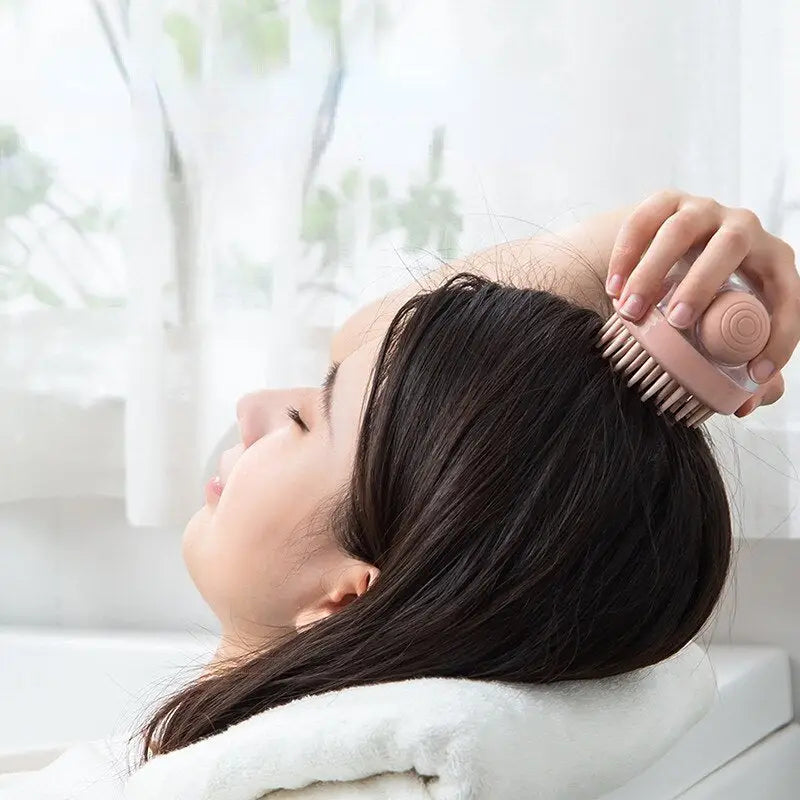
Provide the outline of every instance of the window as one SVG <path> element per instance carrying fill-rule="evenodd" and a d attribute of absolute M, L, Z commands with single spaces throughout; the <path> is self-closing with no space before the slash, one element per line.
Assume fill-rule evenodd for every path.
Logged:
<path fill-rule="evenodd" d="M 791 2 L 766 7 L 698 4 L 632 5 L 622 26 L 597 4 L 426 0 L 92 0 L 60 5 L 45 0 L 1 0 L 0 10 L 0 269 L 0 388 L 6 413 L 0 431 L 16 468 L 0 499 L 94 491 L 124 497 L 133 524 L 180 523 L 194 507 L 209 455 L 232 422 L 235 396 L 260 384 L 318 380 L 330 331 L 356 306 L 399 284 L 433 261 L 559 225 L 670 184 L 755 208 L 770 229 L 800 246 L 796 92 L 800 68 L 788 38 L 800 23 Z M 797 448 L 797 405 L 784 403 L 764 413 L 746 430 L 770 442 L 775 464 Z M 797 481 L 781 477 L 780 512 L 797 499 Z M 799 364 L 787 374 L 790 394 L 800 395 Z M 65 437 L 96 443 L 103 424 L 102 455 Z M 753 480 L 776 486 L 758 460 Z"/>

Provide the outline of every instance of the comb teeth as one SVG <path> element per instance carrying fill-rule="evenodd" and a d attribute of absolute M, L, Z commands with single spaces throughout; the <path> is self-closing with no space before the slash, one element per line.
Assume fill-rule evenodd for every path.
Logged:
<path fill-rule="evenodd" d="M 688 419 L 686 423 L 689 427 L 696 427 L 703 423 L 714 413 L 713 409 L 708 408 L 707 406 L 701 405 Z"/>
<path fill-rule="evenodd" d="M 603 345 L 616 335 L 624 326 L 620 318 L 615 314 L 610 317 L 601 330 L 599 336 L 599 345 Z"/>
<path fill-rule="evenodd" d="M 696 410 L 701 404 L 697 398 L 690 398 L 680 409 L 675 412 L 675 420 L 680 421 Z"/>
<path fill-rule="evenodd" d="M 676 383 L 676 387 L 668 397 L 660 403 L 659 409 L 662 413 L 669 410 L 675 411 L 676 406 L 679 407 L 685 403 L 689 396 L 689 392 L 680 385 Z"/>
<path fill-rule="evenodd" d="M 622 355 L 618 355 L 614 363 L 615 369 L 625 375 L 632 366 L 643 361 L 648 356 L 643 348 L 638 342 L 634 341 L 634 345 L 628 348 L 623 348 L 624 352 L 620 351 Z"/>
<path fill-rule="evenodd" d="M 688 427 L 696 427 L 708 419 L 715 412 L 695 397 L 663 368 L 632 335 L 615 312 L 603 326 L 598 336 L 597 346 L 603 357 L 611 361 L 614 370 L 627 377 L 627 386 L 638 390 L 644 403 L 653 398 L 658 414 L 671 413 L 675 421 L 681 421 Z"/>
<path fill-rule="evenodd" d="M 620 370 L 623 363 L 628 363 L 630 355 L 636 356 L 638 344 L 632 337 L 625 340 L 621 347 L 617 349 L 610 358 L 610 360 L 616 370 Z"/>
<path fill-rule="evenodd" d="M 642 395 L 642 401 L 644 402 L 657 395 L 673 378 L 659 366 L 657 379 Z"/>
<path fill-rule="evenodd" d="M 607 347 L 603 350 L 602 355 L 605 358 L 609 358 L 615 353 L 627 344 L 630 345 L 631 341 L 636 341 L 626 329 L 621 330 L 610 341 Z"/>
<path fill-rule="evenodd" d="M 640 381 L 644 381 L 643 386 L 649 385 L 649 384 L 653 378 L 654 369 L 658 368 L 656 363 L 652 356 L 648 356 L 646 360 L 635 372 L 630 378 L 627 384 L 630 388 Z"/>

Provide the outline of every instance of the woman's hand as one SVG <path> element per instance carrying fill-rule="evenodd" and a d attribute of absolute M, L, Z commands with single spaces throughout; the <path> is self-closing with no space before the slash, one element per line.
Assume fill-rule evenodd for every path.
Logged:
<path fill-rule="evenodd" d="M 608 294 L 620 301 L 618 313 L 633 321 L 638 320 L 659 298 L 663 280 L 676 261 L 695 245 L 704 244 L 704 248 L 671 299 L 667 312 L 668 321 L 676 328 L 685 328 L 691 325 L 709 305 L 719 287 L 737 268 L 741 268 L 767 302 L 772 317 L 770 338 L 763 351 L 748 364 L 751 377 L 763 386 L 759 399 L 762 404 L 772 403 L 783 394 L 783 380 L 780 373 L 800 341 L 800 283 L 793 249 L 784 241 L 764 231 L 756 214 L 747 209 L 726 207 L 709 198 L 668 190 L 650 196 L 636 207 L 620 228 L 610 258 L 606 288 Z M 751 412 L 759 403 L 754 397 L 736 412 L 739 417 Z"/>

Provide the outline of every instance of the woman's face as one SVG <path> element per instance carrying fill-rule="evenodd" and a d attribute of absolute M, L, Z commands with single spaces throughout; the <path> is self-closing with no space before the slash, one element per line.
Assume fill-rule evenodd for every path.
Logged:
<path fill-rule="evenodd" d="M 331 613 L 360 594 L 377 578 L 378 570 L 337 551 L 329 529 L 327 500 L 334 501 L 349 482 L 365 393 L 376 348 L 366 343 L 356 349 L 338 347 L 344 357 L 331 371 L 323 387 L 260 391 L 241 397 L 236 408 L 242 442 L 222 455 L 218 477 L 222 492 L 206 487 L 207 503 L 191 518 L 183 537 L 183 555 L 192 578 L 221 623 L 230 650 L 267 641 L 282 627 L 299 628 Z"/>

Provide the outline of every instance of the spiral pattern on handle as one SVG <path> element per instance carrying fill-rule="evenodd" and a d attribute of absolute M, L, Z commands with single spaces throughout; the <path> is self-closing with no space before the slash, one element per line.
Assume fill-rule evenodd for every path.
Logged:
<path fill-rule="evenodd" d="M 760 353 L 768 341 L 770 334 L 770 317 L 762 303 L 754 296 L 744 292 L 728 291 L 720 294 L 712 302 L 700 321 L 698 328 L 698 334 L 709 355 L 717 362 L 728 365 L 740 365 L 746 363 Z"/>

